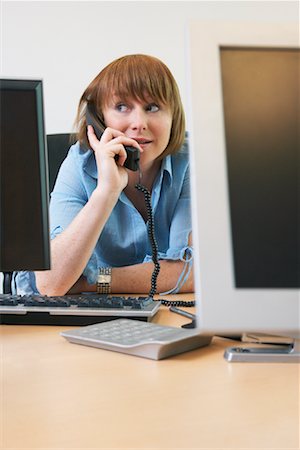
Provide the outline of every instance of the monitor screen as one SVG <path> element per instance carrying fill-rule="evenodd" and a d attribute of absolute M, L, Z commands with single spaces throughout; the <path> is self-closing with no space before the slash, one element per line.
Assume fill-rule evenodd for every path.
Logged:
<path fill-rule="evenodd" d="M 202 332 L 218 334 L 257 332 L 295 337 L 300 337 L 300 243 L 299 219 L 300 103 L 300 55 L 298 22 L 267 23 L 215 22 L 193 21 L 189 27 L 189 99 L 188 118 L 190 140 L 192 208 L 195 263 L 194 270 L 197 307 L 197 323 Z"/>
<path fill-rule="evenodd" d="M 0 210 L 1 242 L 0 271 L 29 270 L 41 270 L 50 268 L 50 258 L 48 212 L 48 162 L 44 126 L 43 103 L 43 88 L 41 80 L 0 79 L 0 101 L 1 109 L 0 114 L 1 136 L 0 146 L 1 156 L 1 182 Z"/>
<path fill-rule="evenodd" d="M 220 55 L 226 156 L 227 174 L 229 194 L 231 233 L 233 254 L 235 285 L 239 288 L 291 288 L 300 287 L 299 264 L 300 247 L 297 203 L 299 200 L 298 165 L 300 138 L 299 114 L 300 108 L 299 101 L 300 65 L 299 50 L 283 48 L 220 47 Z"/>

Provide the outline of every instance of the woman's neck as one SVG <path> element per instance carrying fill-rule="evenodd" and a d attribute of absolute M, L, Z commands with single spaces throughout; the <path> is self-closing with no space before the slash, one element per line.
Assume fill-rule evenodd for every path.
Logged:
<path fill-rule="evenodd" d="M 153 185 L 161 164 L 161 161 L 157 161 L 147 170 L 142 170 L 142 175 L 141 180 L 139 172 L 128 171 L 128 184 L 124 190 L 124 192 L 129 200 L 130 199 L 135 208 L 139 211 L 145 222 L 148 220 L 148 215 L 144 197 L 142 193 L 135 188 L 135 184 L 139 183 L 145 186 L 151 193 Z"/>
<path fill-rule="evenodd" d="M 161 165 L 161 161 L 155 161 L 151 164 L 152 165 L 145 168 L 146 167 L 141 167 L 141 175 L 138 170 L 134 172 L 129 170 L 128 171 L 128 183 L 127 187 L 131 188 L 133 187 L 138 183 L 140 183 L 146 187 L 151 192 L 156 176 L 159 171 Z M 125 190 L 126 192 L 126 187 Z"/>

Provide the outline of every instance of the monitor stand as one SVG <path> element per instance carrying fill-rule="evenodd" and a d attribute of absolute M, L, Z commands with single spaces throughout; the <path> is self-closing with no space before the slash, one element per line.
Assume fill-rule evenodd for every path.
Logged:
<path fill-rule="evenodd" d="M 246 343 L 252 342 L 253 343 L 260 344 L 255 347 L 241 346 L 231 347 L 226 350 L 223 357 L 229 362 L 257 362 L 296 363 L 300 363 L 300 340 L 298 339 L 285 338 L 274 336 L 270 336 L 262 334 L 244 334 L 241 340 Z"/>

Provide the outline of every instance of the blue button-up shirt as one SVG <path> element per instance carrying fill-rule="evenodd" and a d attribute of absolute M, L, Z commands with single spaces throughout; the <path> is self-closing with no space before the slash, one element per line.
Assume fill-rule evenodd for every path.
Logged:
<path fill-rule="evenodd" d="M 155 233 L 158 249 L 158 259 L 181 260 L 186 261 L 189 267 L 192 257 L 192 252 L 188 244 L 188 237 L 191 230 L 189 163 L 188 147 L 186 142 L 177 153 L 164 158 L 152 189 L 151 199 L 154 217 Z M 98 267 L 118 267 L 151 261 L 151 246 L 148 235 L 147 224 L 123 191 L 104 227 L 93 252 L 83 273 L 89 283 L 93 285 L 96 281 Z M 71 147 L 60 169 L 50 201 L 50 235 L 52 239 L 65 230 L 89 199 L 97 184 L 97 168 L 94 153 L 90 150 L 82 150 L 78 142 Z M 38 293 L 36 286 L 34 272 L 17 272 L 15 279 L 18 294 Z M 170 292 L 176 292 L 187 277 L 186 267 L 176 286 Z"/>

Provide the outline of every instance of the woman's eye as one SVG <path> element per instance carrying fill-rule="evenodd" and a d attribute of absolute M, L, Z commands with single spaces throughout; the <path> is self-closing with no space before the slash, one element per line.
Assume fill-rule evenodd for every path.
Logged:
<path fill-rule="evenodd" d="M 150 103 L 152 104 L 147 105 L 146 110 L 150 112 L 156 112 L 160 109 L 158 105 L 154 103 Z"/>
<path fill-rule="evenodd" d="M 121 112 L 126 112 L 128 110 L 128 106 L 127 105 L 123 103 L 120 103 L 116 105 L 116 109 Z"/>

